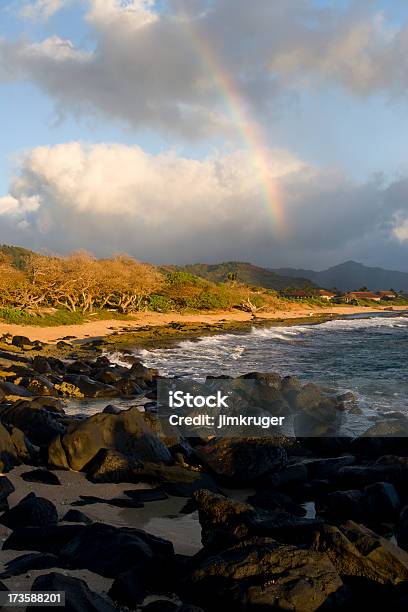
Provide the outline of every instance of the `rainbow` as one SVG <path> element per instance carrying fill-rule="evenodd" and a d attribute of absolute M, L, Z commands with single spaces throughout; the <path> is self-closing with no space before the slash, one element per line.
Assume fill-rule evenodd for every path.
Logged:
<path fill-rule="evenodd" d="M 224 67 L 208 42 L 194 26 L 193 20 L 185 15 L 179 15 L 188 35 L 199 54 L 200 60 L 204 63 L 211 73 L 228 109 L 241 140 L 246 149 L 250 151 L 253 168 L 259 178 L 267 208 L 271 212 L 275 236 L 278 237 L 286 232 L 285 210 L 282 192 L 277 181 L 271 174 L 269 163 L 269 148 L 264 140 L 259 124 L 250 117 L 246 106 L 244 97 L 240 90 L 238 85 Z"/>

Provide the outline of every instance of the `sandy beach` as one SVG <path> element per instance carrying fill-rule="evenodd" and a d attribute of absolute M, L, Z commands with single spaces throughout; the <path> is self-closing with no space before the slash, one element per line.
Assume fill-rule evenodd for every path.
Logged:
<path fill-rule="evenodd" d="M 252 318 L 251 313 L 235 310 L 237 311 L 223 311 L 209 312 L 208 314 L 200 313 L 187 314 L 175 313 L 164 314 L 155 312 L 144 312 L 134 316 L 131 320 L 96 320 L 74 325 L 46 327 L 34 326 L 28 326 L 0 323 L 0 334 L 25 335 L 31 340 L 37 340 L 47 343 L 53 343 L 67 336 L 72 336 L 78 339 L 101 337 L 106 336 L 116 331 L 125 331 L 139 326 L 162 327 L 171 323 L 192 324 L 216 324 L 228 322 L 249 322 Z M 289 304 L 286 310 L 279 310 L 258 313 L 257 318 L 265 320 L 278 321 L 319 315 L 336 316 L 375 312 L 387 309 L 383 307 L 379 308 L 352 306 L 345 305 L 313 308 L 294 304 Z M 400 306 L 397 310 L 408 310 L 407 306 Z"/>

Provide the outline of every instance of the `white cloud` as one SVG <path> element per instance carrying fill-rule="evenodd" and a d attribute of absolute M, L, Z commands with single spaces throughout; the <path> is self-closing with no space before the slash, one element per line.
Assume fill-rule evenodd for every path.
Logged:
<path fill-rule="evenodd" d="M 207 138 L 220 133 L 229 133 L 236 121 L 224 104 L 248 108 L 259 122 L 266 121 L 275 110 L 279 96 L 286 92 L 319 84 L 339 84 L 352 94 L 365 96 L 378 92 L 405 93 L 408 86 L 408 27 L 390 27 L 382 14 L 375 11 L 372 4 L 355 0 L 349 9 L 342 9 L 334 3 L 322 10 L 308 0 L 281 2 L 257 0 L 256 7 L 247 0 L 169 0 L 169 10 L 158 11 L 155 0 L 88 0 L 85 16 L 95 43 L 94 52 L 89 52 L 55 36 L 36 44 L 25 41 L 12 42 L 0 41 L 0 64 L 10 77 L 30 79 L 50 94 L 63 109 L 87 113 L 96 111 L 109 118 L 124 121 L 134 127 L 150 128 L 191 138 Z M 43 0 L 25 7 L 46 14 L 58 8 L 59 1 Z"/>
<path fill-rule="evenodd" d="M 124 250 L 140 259 L 157 262 L 209 261 L 231 259 L 250 260 L 272 266 L 306 262 L 310 265 L 325 262 L 338 262 L 342 257 L 367 255 L 375 242 L 377 256 L 399 244 L 395 238 L 395 214 L 407 214 L 405 191 L 400 185 L 385 189 L 375 180 L 362 184 L 351 181 L 337 170 L 312 167 L 284 151 L 268 151 L 269 181 L 273 198 L 265 200 L 265 175 L 260 175 L 250 154 L 241 151 L 200 160 L 181 158 L 170 152 L 157 155 L 148 154 L 140 148 L 114 144 L 84 145 L 74 142 L 50 147 L 36 147 L 22 158 L 20 168 L 10 186 L 10 195 L 0 199 L 0 241 L 23 242 L 35 248 L 44 247 L 63 252 L 86 246 L 100 256 Z M 278 219 L 284 217 L 283 227 Z"/>
<path fill-rule="evenodd" d="M 403 219 L 399 219 L 397 218 L 396 222 L 396 226 L 394 230 L 394 233 L 400 242 L 408 242 L 408 218 Z"/>
<path fill-rule="evenodd" d="M 70 0 L 28 0 L 20 9 L 19 13 L 21 17 L 34 20 L 46 21 L 55 14 L 60 11 L 63 7 L 67 5 Z"/>
<path fill-rule="evenodd" d="M 27 196 L 23 195 L 19 198 L 9 195 L 7 195 L 0 198 L 0 216 L 5 215 L 14 217 L 32 213 L 37 211 L 40 207 L 41 203 L 39 195 Z"/>

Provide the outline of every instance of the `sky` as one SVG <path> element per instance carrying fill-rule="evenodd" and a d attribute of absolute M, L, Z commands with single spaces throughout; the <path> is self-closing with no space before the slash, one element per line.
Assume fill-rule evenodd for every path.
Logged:
<path fill-rule="evenodd" d="M 82 248 L 101 256 L 126 252 L 140 260 L 156 263 L 184 263 L 241 260 L 271 267 L 325 268 L 349 259 L 408 272 L 408 4 L 403 0 L 112 0 L 3 0 L 0 5 L 0 242 L 63 254 Z"/>

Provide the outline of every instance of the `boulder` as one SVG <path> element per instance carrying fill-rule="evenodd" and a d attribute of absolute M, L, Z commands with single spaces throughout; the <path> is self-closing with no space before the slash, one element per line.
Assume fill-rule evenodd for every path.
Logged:
<path fill-rule="evenodd" d="M 87 472 L 87 476 L 90 481 L 95 483 L 108 482 L 114 483 L 129 482 L 133 482 L 133 474 L 135 469 L 142 464 L 136 460 L 126 456 L 115 450 L 103 448 L 97 454 L 84 469 Z"/>
<path fill-rule="evenodd" d="M 267 387 L 274 390 L 281 391 L 282 385 L 282 379 L 280 375 L 276 373 L 270 372 L 265 373 L 263 372 L 251 372 L 238 377 L 245 380 L 254 380 L 258 384 L 263 387 Z"/>
<path fill-rule="evenodd" d="M 389 483 L 378 482 L 368 486 L 364 490 L 364 503 L 366 511 L 372 522 L 393 521 L 398 517 L 400 509 L 400 500 L 397 492 L 394 486 Z"/>
<path fill-rule="evenodd" d="M 52 524 L 51 526 L 41 527 L 19 527 L 14 530 L 5 541 L 3 544 L 3 550 L 37 551 L 59 555 L 61 550 L 81 532 L 85 529 L 85 526 L 80 524 L 74 524 L 56 525 Z"/>
<path fill-rule="evenodd" d="M 15 444 L 13 438 L 4 426 L 0 422 L 0 469 L 2 472 L 10 470 L 12 467 L 21 463 L 20 450 Z"/>
<path fill-rule="evenodd" d="M 263 490 L 265 489 L 257 491 L 254 495 L 249 496 L 247 501 L 256 508 L 260 508 L 276 512 L 287 512 L 299 516 L 306 516 L 306 510 L 301 506 L 293 502 L 289 496 L 277 491 L 271 490 Z"/>
<path fill-rule="evenodd" d="M 35 356 L 33 360 L 32 365 L 33 369 L 40 374 L 46 374 L 51 373 L 55 370 L 51 366 L 49 359 L 43 356 Z"/>
<path fill-rule="evenodd" d="M 45 409 L 38 403 L 22 400 L 4 409 L 1 414 L 2 423 L 17 427 L 24 432 L 24 433 L 33 444 L 40 446 L 47 446 L 56 436 L 65 432 L 65 428 L 62 423 L 58 421 L 56 415 Z"/>
<path fill-rule="evenodd" d="M 69 470 L 70 466 L 66 455 L 65 450 L 62 445 L 61 436 L 57 435 L 53 440 L 49 446 L 47 452 L 48 457 L 47 459 L 48 467 L 52 469 L 60 469 Z"/>
<path fill-rule="evenodd" d="M 272 537 L 283 542 L 305 543 L 312 540 L 314 532 L 322 523 L 318 520 L 302 518 L 286 511 L 268 511 L 257 509 L 247 503 L 238 502 L 221 495 L 205 490 L 199 490 L 192 496 L 198 510 L 202 533 L 202 541 L 204 546 L 212 550 L 220 550 L 249 537 L 256 536 Z"/>
<path fill-rule="evenodd" d="M 359 525 L 351 521 L 347 522 L 338 528 L 330 525 L 323 526 L 316 535 L 312 549 L 327 554 L 340 575 L 344 577 L 359 577 L 379 584 L 397 584 L 408 579 L 408 554 L 390 541 L 378 535 L 363 525 Z"/>
<path fill-rule="evenodd" d="M 324 516 L 337 521 L 341 521 L 349 519 L 357 521 L 363 521 L 365 517 L 364 495 L 362 491 L 358 490 L 350 490 L 346 491 L 336 491 L 316 500 L 316 509 L 318 514 L 323 514 Z"/>
<path fill-rule="evenodd" d="M 64 610 L 67 612 L 114 612 L 117 610 L 111 602 L 90 590 L 84 580 L 59 573 L 53 572 L 38 577 L 34 580 L 31 591 L 57 591 L 65 593 L 65 605 Z M 38 608 L 28 606 L 27 611 L 35 610 Z"/>
<path fill-rule="evenodd" d="M 307 611 L 339 609 L 342 600 L 343 583 L 330 560 L 325 554 L 301 549 L 290 545 L 281 544 L 269 538 L 253 538 L 241 542 L 237 545 L 201 561 L 184 581 L 186 598 L 190 601 L 210 610 L 278 610 Z"/>
<path fill-rule="evenodd" d="M 311 459 L 305 460 L 304 464 L 307 470 L 310 479 L 322 479 L 331 478 L 337 475 L 338 471 L 343 467 L 353 465 L 356 460 L 354 456 L 350 455 L 343 456 L 332 458 L 327 457 L 316 459 Z"/>
<path fill-rule="evenodd" d="M 125 378 L 129 371 L 129 369 L 125 367 L 117 365 L 113 366 L 109 364 L 108 365 L 97 370 L 92 373 L 94 380 L 110 385 L 115 385 L 123 379 Z"/>
<path fill-rule="evenodd" d="M 67 465 L 77 471 L 83 470 L 101 449 L 112 449 L 136 460 L 152 462 L 171 462 L 171 455 L 165 446 L 146 424 L 141 413 L 134 407 L 117 415 L 100 413 L 92 416 L 82 422 L 72 431 L 61 438 L 61 446 L 64 451 L 66 459 L 60 458 L 63 469 Z M 56 466 L 59 458 L 60 448 L 53 448 L 52 458 L 49 454 L 49 463 Z"/>
<path fill-rule="evenodd" d="M 173 545 L 167 541 L 149 534 L 140 529 L 126 528 L 118 528 L 100 523 L 94 523 L 83 527 L 81 532 L 69 542 L 61 551 L 61 558 L 68 567 L 79 569 L 87 569 L 106 577 L 113 578 L 126 571 L 131 567 L 141 567 L 150 562 L 158 562 L 162 558 L 173 558 L 174 554 Z"/>
<path fill-rule="evenodd" d="M 279 443 L 279 439 L 269 438 L 224 438 L 211 441 L 206 446 L 198 448 L 195 452 L 199 460 L 222 482 L 236 486 L 245 486 L 253 483 L 262 477 L 280 470 L 286 465 L 288 460 L 286 450 Z"/>
<path fill-rule="evenodd" d="M 143 389 L 145 389 L 151 386 L 153 382 L 155 382 L 159 375 L 159 373 L 157 369 L 145 367 L 140 361 L 133 363 L 127 375 L 131 379 L 139 386 Z"/>
<path fill-rule="evenodd" d="M 32 347 L 34 343 L 27 337 L 26 336 L 16 335 L 17 336 L 13 336 L 11 343 L 14 346 L 21 348 L 29 347 L 30 348 Z"/>
<path fill-rule="evenodd" d="M 79 390 L 83 397 L 97 398 L 112 397 L 118 397 L 118 390 L 111 385 L 107 385 L 94 380 L 87 376 L 83 375 L 75 376 L 77 375 L 65 375 L 65 382 L 69 383 Z"/>
<path fill-rule="evenodd" d="M 13 559 L 6 563 L 4 572 L 0 576 L 5 579 L 14 576 L 25 574 L 33 570 L 37 570 L 50 569 L 58 566 L 58 560 L 57 556 L 49 553 L 36 552 L 38 553 L 27 553 Z"/>
<path fill-rule="evenodd" d="M 218 487 L 211 476 L 205 473 L 176 465 L 161 465 L 149 463 L 145 463 L 140 467 L 136 468 L 133 472 L 132 483 L 146 483 L 160 486 L 168 495 L 180 497 L 189 497 L 201 489 L 207 489 L 216 492 L 220 491 Z"/>
<path fill-rule="evenodd" d="M 0 476 L 0 511 L 8 510 L 8 499 L 9 495 L 15 491 L 15 488 L 11 481 L 5 476 Z"/>
<path fill-rule="evenodd" d="M 37 496 L 32 492 L 20 501 L 17 505 L 3 513 L 0 518 L 0 522 L 11 529 L 15 529 L 25 527 L 38 527 L 42 528 L 54 525 L 58 522 L 58 514 L 55 505 L 47 499 Z"/>
<path fill-rule="evenodd" d="M 408 465 L 403 465 L 400 463 L 385 463 L 377 462 L 368 465 L 360 466 L 356 465 L 340 468 L 338 472 L 338 481 L 341 486 L 355 488 L 362 488 L 369 484 L 373 484 L 377 482 L 387 482 L 393 484 L 396 488 L 405 486 L 408 476 Z"/>
<path fill-rule="evenodd" d="M 0 380 L 0 389 L 3 391 L 6 398 L 29 398 L 33 396 L 33 393 L 28 390 L 23 386 L 14 384 L 10 382 L 7 382 Z"/>
<path fill-rule="evenodd" d="M 147 503 L 145 502 L 162 501 L 168 499 L 168 495 L 159 487 L 156 488 L 144 489 L 124 490 L 124 494 L 131 498 L 133 500 L 142 504 Z"/>
<path fill-rule="evenodd" d="M 36 469 L 34 470 L 22 473 L 21 476 L 22 479 L 27 482 L 33 482 L 45 484 L 50 485 L 62 485 L 57 475 L 45 469 Z"/>
<path fill-rule="evenodd" d="M 90 518 L 84 513 L 76 509 L 70 509 L 64 516 L 61 520 L 67 522 L 79 523 L 90 524 L 94 521 Z"/>
<path fill-rule="evenodd" d="M 296 464 L 289 465 L 277 472 L 272 474 L 268 477 L 268 481 L 271 486 L 275 488 L 296 488 L 301 484 L 305 483 L 308 477 L 308 472 L 306 466 L 302 463 L 298 463 Z"/>
<path fill-rule="evenodd" d="M 53 384 L 44 376 L 35 376 L 30 379 L 29 383 L 26 388 L 32 395 L 39 396 L 56 396 L 57 392 L 55 389 Z"/>
<path fill-rule="evenodd" d="M 334 398 L 322 395 L 318 387 L 312 384 L 307 384 L 296 397 L 294 404 L 295 413 L 293 422 L 294 430 L 296 437 L 301 439 L 306 438 L 328 438 L 338 436 L 343 420 L 343 404 Z"/>
<path fill-rule="evenodd" d="M 114 405 L 110 404 L 106 406 L 102 412 L 105 414 L 119 414 L 122 412 L 122 408 L 119 408 L 121 407 Z"/>
<path fill-rule="evenodd" d="M 148 593 L 143 573 L 141 572 L 139 567 L 128 570 L 118 575 L 115 579 L 108 593 L 112 600 L 116 602 L 120 605 L 132 610 L 137 608 L 142 605 Z"/>

